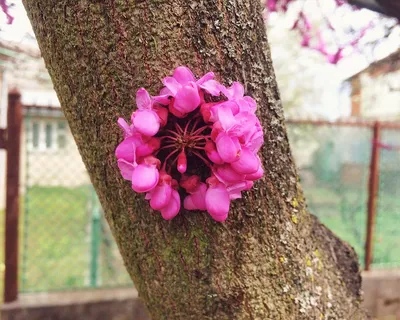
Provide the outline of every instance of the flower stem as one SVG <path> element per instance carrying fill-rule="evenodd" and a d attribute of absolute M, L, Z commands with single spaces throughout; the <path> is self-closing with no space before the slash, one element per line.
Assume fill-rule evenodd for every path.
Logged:
<path fill-rule="evenodd" d="M 175 154 L 177 152 L 181 150 L 179 149 L 175 149 L 177 150 L 172 151 L 166 158 L 164 161 L 163 165 L 163 169 L 165 170 L 167 162 L 171 156 Z"/>

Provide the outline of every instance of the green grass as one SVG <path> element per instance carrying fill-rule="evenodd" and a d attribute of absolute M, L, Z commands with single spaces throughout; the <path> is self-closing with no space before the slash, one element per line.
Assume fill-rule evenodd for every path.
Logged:
<path fill-rule="evenodd" d="M 91 230 L 92 213 L 91 208 L 92 195 L 89 187 L 82 187 L 73 189 L 57 187 L 31 187 L 21 200 L 20 233 L 21 256 L 20 263 L 20 290 L 26 292 L 84 288 L 90 286 Z M 366 195 L 357 190 L 340 188 L 336 189 L 321 186 L 317 188 L 304 188 L 310 211 L 319 217 L 321 221 L 337 234 L 341 238 L 350 243 L 358 253 L 361 264 L 363 263 L 366 221 Z M 397 226 L 400 219 L 400 199 L 390 194 L 390 190 L 380 190 L 374 249 L 374 268 L 383 267 L 400 266 L 400 233 Z M 121 261 L 114 242 L 103 221 L 103 229 L 99 251 L 99 280 L 97 286 L 127 285 L 131 283 Z M 3 245 L 0 249 L 0 288 L 2 293 L 3 277 Z M 0 239 L 4 238 L 4 214 L 0 211 Z"/>
<path fill-rule="evenodd" d="M 82 288 L 91 286 L 90 278 L 91 245 L 92 193 L 89 187 L 72 188 L 52 187 L 31 187 L 21 200 L 20 231 L 20 291 L 26 292 L 71 289 Z M 131 283 L 125 271 L 113 240 L 109 232 L 104 229 L 99 240 L 99 250 L 97 286 L 110 286 L 118 284 L 122 285 Z M 3 237 L 4 231 L 4 223 L 0 225 L 0 236 Z M 4 260 L 2 248 L 0 252 L 1 264 Z M 0 289 L 3 283 L 3 277 L 0 278 Z M 1 214 L 2 220 L 5 214 Z"/>
<path fill-rule="evenodd" d="M 305 193 L 310 211 L 315 215 L 338 236 L 353 246 L 357 253 L 359 258 L 360 264 L 364 265 L 364 247 L 366 234 L 367 214 L 367 195 L 362 193 L 359 189 L 343 188 L 314 187 L 312 188 L 305 188 Z M 376 219 L 375 232 L 375 236 L 373 246 L 373 268 L 387 268 L 400 266 L 400 232 L 398 229 L 398 221 L 400 221 L 400 200 L 395 194 L 391 194 L 389 190 L 382 189 L 379 194 Z"/>
<path fill-rule="evenodd" d="M 89 263 L 88 259 L 89 247 L 87 243 L 88 228 L 90 221 L 89 203 L 90 195 L 88 188 L 80 188 L 72 189 L 56 187 L 35 187 L 29 189 L 25 201 L 24 224 L 23 230 L 24 234 L 22 267 L 21 278 L 22 290 L 26 291 L 50 288 L 58 288 L 84 286 L 85 282 L 85 274 L 81 271 L 86 269 Z"/>

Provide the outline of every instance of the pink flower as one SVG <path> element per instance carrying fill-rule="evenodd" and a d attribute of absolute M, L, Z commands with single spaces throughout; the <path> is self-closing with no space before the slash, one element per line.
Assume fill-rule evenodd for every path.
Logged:
<path fill-rule="evenodd" d="M 223 164 L 224 162 L 217 151 L 216 146 L 214 142 L 209 140 L 206 144 L 205 146 L 205 150 L 208 157 L 213 163 L 218 164 Z"/>
<path fill-rule="evenodd" d="M 170 200 L 167 205 L 160 210 L 162 216 L 165 220 L 169 220 L 173 218 L 178 214 L 180 210 L 181 204 L 179 193 L 175 190 L 172 190 L 171 196 Z"/>
<path fill-rule="evenodd" d="M 150 191 L 146 197 L 146 199 L 150 200 L 150 206 L 155 210 L 160 210 L 167 205 L 170 201 L 171 196 L 172 192 L 172 177 L 164 171 L 161 171 L 159 181 L 156 187 Z"/>
<path fill-rule="evenodd" d="M 218 83 L 214 80 L 213 81 L 214 75 L 211 71 L 205 75 L 200 79 L 196 81 L 195 77 L 189 68 L 181 66 L 176 68 L 172 77 L 165 77 L 162 83 L 166 86 L 167 90 L 163 91 L 174 97 L 173 109 L 183 114 L 186 114 L 193 111 L 200 105 L 201 99 L 199 92 L 200 87 L 204 89 L 211 94 L 218 95 L 219 93 Z"/>
<path fill-rule="evenodd" d="M 237 134 L 234 130 L 236 123 L 235 119 L 229 106 L 225 104 L 219 105 L 217 110 L 218 118 L 221 129 L 217 136 L 215 140 L 217 150 L 219 155 L 223 161 L 229 163 L 233 162 L 238 159 L 241 148 Z"/>
<path fill-rule="evenodd" d="M 177 215 L 180 209 L 180 199 L 179 194 L 176 190 L 172 189 L 177 186 L 177 182 L 169 175 L 165 171 L 161 171 L 158 185 L 153 189 L 146 195 L 146 199 L 150 201 L 150 206 L 155 210 L 159 210 L 162 216 L 165 220 L 169 220 Z"/>
<path fill-rule="evenodd" d="M 230 204 L 230 197 L 228 192 L 225 186 L 216 179 L 212 177 L 206 180 L 209 185 L 210 185 L 206 193 L 205 198 L 205 202 L 207 210 L 210 214 L 214 220 L 221 222 L 226 220 L 228 215 Z"/>
<path fill-rule="evenodd" d="M 244 96 L 244 87 L 238 82 L 233 82 L 232 86 L 227 88 L 221 85 L 220 87 L 221 91 L 228 99 L 228 101 L 233 101 L 237 104 L 238 108 L 236 108 L 236 113 L 234 108 L 232 108 L 232 110 L 234 115 L 241 111 L 243 112 L 245 111 L 254 113 L 256 109 L 256 103 L 254 99 L 248 96 Z"/>
<path fill-rule="evenodd" d="M 133 159 L 131 162 L 126 160 L 122 158 L 118 159 L 118 166 L 124 179 L 132 181 L 132 189 L 139 193 L 147 192 L 153 189 L 157 185 L 159 178 L 159 173 L 158 168 L 161 162 L 156 158 L 152 156 L 148 156 L 144 158 L 137 164 L 136 158 L 136 154 L 137 153 L 133 152 Z"/>
<path fill-rule="evenodd" d="M 133 164 L 134 167 L 132 175 L 132 189 L 139 193 L 147 192 L 153 189 L 158 183 L 159 177 L 159 173 L 158 168 L 161 162 L 156 158 L 152 156 L 147 156 L 137 165 Z"/>
<path fill-rule="evenodd" d="M 138 110 L 132 114 L 132 120 L 134 128 L 140 133 L 147 136 L 153 136 L 159 131 L 160 127 L 162 121 L 166 123 L 166 114 L 161 107 L 153 108 L 153 102 L 150 96 L 147 91 L 143 87 L 137 91 L 136 98 L 136 102 Z M 158 115 L 162 115 L 162 118 Z"/>
<path fill-rule="evenodd" d="M 151 208 L 160 212 L 164 220 L 170 220 L 179 213 L 181 205 L 181 195 L 184 200 L 183 205 L 186 210 L 207 210 L 214 220 L 223 222 L 227 219 L 231 200 L 241 198 L 243 192 L 251 189 L 254 181 L 260 179 L 264 173 L 257 153 L 264 141 L 262 127 L 255 114 L 256 103 L 251 97 L 245 96 L 245 90 L 240 83 L 234 82 L 230 87 L 226 87 L 215 81 L 212 71 L 197 81 L 189 69 L 185 67 L 177 67 L 172 77 L 166 77 L 163 81 L 166 87 L 160 91 L 160 95 L 151 97 L 144 87 L 138 90 L 136 100 L 138 110 L 132 114 L 132 124 L 128 124 L 123 118 L 117 120 L 124 133 L 124 139 L 116 148 L 115 153 L 120 171 L 123 178 L 130 181 L 135 192 L 146 193 L 145 199 L 149 200 Z M 218 96 L 218 102 L 210 102 L 210 95 Z M 196 174 L 201 170 L 201 175 Z"/>
<path fill-rule="evenodd" d="M 187 169 L 187 159 L 184 150 L 182 150 L 177 159 L 177 168 L 180 173 L 185 173 Z"/>
<path fill-rule="evenodd" d="M 204 183 L 199 183 L 195 190 L 190 193 L 184 200 L 184 208 L 188 210 L 205 210 L 207 209 L 205 199 L 206 194 L 207 190 L 207 185 Z"/>
<path fill-rule="evenodd" d="M 251 174 L 256 173 L 260 165 L 259 159 L 257 157 L 253 152 L 246 148 L 242 148 L 239 159 L 234 162 L 231 163 L 231 165 L 232 169 L 241 174 Z"/>
<path fill-rule="evenodd" d="M 158 138 L 150 137 L 144 137 L 138 133 L 134 133 L 130 136 L 129 136 L 118 145 L 115 152 L 117 159 L 123 159 L 129 162 L 133 162 L 136 156 L 139 157 L 143 157 L 151 154 L 155 151 L 159 149 L 160 145 L 160 141 Z"/>

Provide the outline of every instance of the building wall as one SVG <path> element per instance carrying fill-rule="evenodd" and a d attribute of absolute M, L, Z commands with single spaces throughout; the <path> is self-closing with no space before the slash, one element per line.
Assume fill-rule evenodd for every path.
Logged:
<path fill-rule="evenodd" d="M 364 118 L 370 120 L 400 120 L 400 108 L 399 104 L 400 98 L 400 51 L 398 51 L 383 59 L 372 64 L 367 68 L 349 79 L 348 81 L 351 85 L 351 96 L 352 110 L 351 114 L 353 117 Z"/>
<path fill-rule="evenodd" d="M 75 187 L 89 184 L 90 182 L 86 169 L 83 163 L 72 135 L 64 118 L 44 117 L 34 117 L 25 117 L 23 127 L 21 173 L 21 185 L 23 189 L 27 186 L 52 186 Z M 58 133 L 55 129 L 59 123 L 64 123 L 66 127 L 63 133 L 65 145 L 62 149 L 57 144 Z M 47 124 L 53 127 L 52 144 L 50 148 L 46 147 L 46 137 L 43 137 Z M 39 145 L 33 146 L 33 124 L 39 125 L 41 128 L 39 141 Z"/>
<path fill-rule="evenodd" d="M 65 132 L 65 148 L 43 148 L 43 139 L 40 143 L 42 148 L 32 148 L 32 123 L 51 124 L 56 125 L 59 121 L 63 121 L 67 124 L 64 118 L 54 117 L 32 116 L 34 117 L 24 117 L 22 129 L 21 140 L 20 177 L 20 190 L 21 194 L 25 194 L 27 187 L 37 186 L 50 187 L 60 186 L 73 188 L 90 184 L 90 180 L 72 135 L 67 125 Z M 5 209 L 5 151 L 0 152 L 0 188 L 1 192 L 0 203 L 0 210 Z M 56 143 L 55 137 L 53 143 Z"/>
<path fill-rule="evenodd" d="M 374 77 L 367 73 L 360 75 L 361 84 L 360 107 L 360 112 L 363 117 L 376 119 L 377 118 L 384 120 L 389 120 L 400 119 L 400 70 L 385 74 L 381 74 Z"/>

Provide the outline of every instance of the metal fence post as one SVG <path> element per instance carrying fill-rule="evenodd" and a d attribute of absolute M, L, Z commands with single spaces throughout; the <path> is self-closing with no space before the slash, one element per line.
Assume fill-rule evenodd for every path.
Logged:
<path fill-rule="evenodd" d="M 381 133 L 381 128 L 380 123 L 376 121 L 373 128 L 373 136 L 371 156 L 370 164 L 369 185 L 368 208 L 367 227 L 366 232 L 365 255 L 365 270 L 370 270 L 370 266 L 372 262 L 373 258 L 373 243 L 376 215 L 376 205 L 379 186 L 379 164 L 380 150 L 379 145 Z"/>
<path fill-rule="evenodd" d="M 5 230 L 5 265 L 4 288 L 4 302 L 11 302 L 17 300 L 18 294 L 18 235 L 19 213 L 19 179 L 20 149 L 22 117 L 21 95 L 17 90 L 9 91 L 8 98 L 7 133 L 6 150 L 7 148 L 6 194 Z"/>
<path fill-rule="evenodd" d="M 96 193 L 92 187 L 92 195 L 91 218 L 91 244 L 90 277 L 90 287 L 97 287 L 99 279 L 99 263 L 100 237 L 101 226 L 100 222 L 101 216 L 99 204 L 98 199 Z"/>

